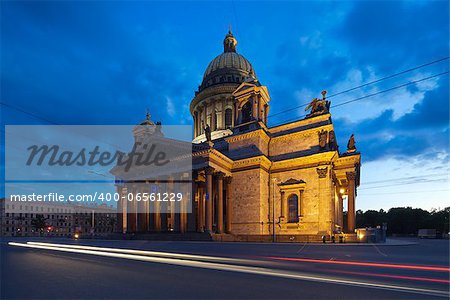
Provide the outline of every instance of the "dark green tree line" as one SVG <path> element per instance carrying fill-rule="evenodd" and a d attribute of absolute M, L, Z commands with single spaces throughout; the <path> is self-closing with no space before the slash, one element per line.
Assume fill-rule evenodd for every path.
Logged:
<path fill-rule="evenodd" d="M 387 223 L 387 234 L 417 234 L 419 229 L 435 229 L 441 233 L 448 233 L 449 231 L 450 207 L 440 210 L 435 210 L 429 211 L 418 208 L 406 207 L 396 207 L 388 210 L 387 212 L 382 209 L 378 211 L 374 210 L 368 210 L 364 212 L 361 210 L 356 211 L 356 222 L 357 228 L 370 227 L 375 227 L 384 223 Z M 346 214 L 343 218 L 346 219 Z"/>

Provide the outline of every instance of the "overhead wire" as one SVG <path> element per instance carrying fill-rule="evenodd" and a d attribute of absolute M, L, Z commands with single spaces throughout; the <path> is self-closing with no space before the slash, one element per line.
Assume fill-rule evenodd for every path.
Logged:
<path fill-rule="evenodd" d="M 328 99 L 351 91 L 377 83 L 378 83 L 385 80 L 390 79 L 403 74 L 411 72 L 415 70 L 441 62 L 450 58 L 450 57 L 447 56 L 424 64 L 395 73 L 381 78 L 376 80 L 365 83 L 361 85 L 344 90 L 331 95 L 327 96 Z M 282 111 L 274 113 L 267 117 L 269 118 L 300 108 L 305 107 L 310 103 L 308 102 Z"/>

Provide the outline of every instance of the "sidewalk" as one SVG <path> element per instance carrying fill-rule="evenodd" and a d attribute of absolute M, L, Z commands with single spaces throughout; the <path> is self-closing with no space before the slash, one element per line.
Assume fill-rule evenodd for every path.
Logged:
<path fill-rule="evenodd" d="M 401 246 L 416 245 L 419 243 L 418 242 L 411 240 L 407 240 L 395 239 L 387 238 L 385 243 L 332 243 L 328 241 L 327 242 L 326 244 L 322 243 L 310 243 L 310 245 L 321 245 L 328 246 L 326 245 L 339 246 L 370 246 L 374 245 L 379 246 Z"/>

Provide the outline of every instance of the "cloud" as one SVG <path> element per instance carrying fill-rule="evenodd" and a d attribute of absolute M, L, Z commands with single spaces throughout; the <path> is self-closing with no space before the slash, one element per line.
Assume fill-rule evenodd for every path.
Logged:
<path fill-rule="evenodd" d="M 174 104 L 171 98 L 170 97 L 166 97 L 166 107 L 168 115 L 172 117 L 175 116 L 176 112 Z"/>
<path fill-rule="evenodd" d="M 417 80 L 429 77 L 432 74 L 422 73 L 418 72 L 410 76 L 406 77 L 396 84 L 393 83 L 380 87 L 376 85 L 371 85 L 331 99 L 333 104 L 331 106 L 336 105 L 357 99 L 358 101 L 345 105 L 341 106 L 333 111 L 335 116 L 352 119 L 353 122 L 371 118 L 381 115 L 385 111 L 390 110 L 393 112 L 392 117 L 395 120 L 400 118 L 406 114 L 412 112 L 415 106 L 423 101 L 426 92 L 439 89 L 438 83 L 439 78 L 433 78 L 413 85 L 401 87 L 387 92 L 382 92 Z M 343 91 L 351 87 L 355 87 L 382 77 L 373 74 L 364 81 L 359 70 L 351 70 L 348 75 L 348 79 L 341 82 L 337 82 L 332 88 L 332 90 Z M 363 99 L 359 99 L 371 94 L 377 94 Z M 355 115 L 355 108 L 360 112 Z"/>
<path fill-rule="evenodd" d="M 350 132 L 355 132 L 359 150 L 364 153 L 363 157 L 365 161 L 384 159 L 391 157 L 405 159 L 413 158 L 422 155 L 424 159 L 431 159 L 443 161 L 447 156 L 449 145 L 449 105 L 448 101 L 449 89 L 448 78 L 445 76 L 435 84 L 440 87 L 423 93 L 422 101 L 416 103 L 411 111 L 398 118 L 395 118 L 393 109 L 384 110 L 379 116 L 366 119 L 362 121 L 354 122 L 347 118 L 337 118 L 334 120 L 337 128 L 338 136 L 347 136 Z"/>
<path fill-rule="evenodd" d="M 448 55 L 448 42 L 449 30 L 448 15 L 449 3 L 445 1 L 428 2 L 424 1 L 392 1 L 388 2 L 370 1 L 360 1 L 355 3 L 346 16 L 341 26 L 336 26 L 336 32 L 343 42 L 356 47 L 352 53 L 354 61 L 358 64 L 376 64 L 380 71 L 387 71 L 394 65 L 415 65 L 418 61 L 425 62 L 434 58 L 439 58 Z"/>
<path fill-rule="evenodd" d="M 9 109 L 2 112 L 2 122 L 10 124 L 45 123 L 44 118 L 59 124 L 135 124 L 145 117 L 145 109 L 149 107 L 154 118 L 169 123 L 175 123 L 174 114 L 168 114 L 166 107 L 159 105 L 167 96 L 173 99 L 189 99 L 196 85 L 194 80 L 186 74 L 197 73 L 191 70 L 192 64 L 183 63 L 183 56 L 175 55 L 180 47 L 172 31 L 150 25 L 151 21 L 146 14 L 144 19 L 139 20 L 136 13 L 126 15 L 120 5 L 106 6 L 93 2 L 87 12 L 80 3 L 47 3 L 40 6 L 33 3 L 26 5 L 22 3 L 7 3 L 2 11 L 2 39 L 8 41 L 2 49 L 2 101 L 17 106 L 42 118 L 36 119 L 19 112 Z M 134 33 L 132 23 L 140 23 L 145 30 Z M 116 19 L 120 16 L 129 27 L 123 27 Z M 172 102 L 174 108 L 181 103 Z M 102 21 L 97 19 L 101 13 Z M 136 4 L 136 9 L 143 4 Z M 64 18 L 59 12 L 64 11 Z"/>
<path fill-rule="evenodd" d="M 271 64 L 275 75 L 269 86 L 272 98 L 271 112 L 276 113 L 307 102 L 312 95 L 316 98 L 324 88 L 331 95 L 446 56 L 449 51 L 448 2 L 424 2 L 396 1 L 392 2 L 358 1 L 335 6 L 339 17 L 320 18 L 311 24 L 305 24 L 307 33 L 292 29 L 289 36 L 277 44 L 277 57 Z M 435 160 L 442 162 L 448 159 L 448 146 L 449 142 L 448 75 L 439 77 L 331 109 L 338 139 L 344 148 L 349 136 L 353 131 L 356 135 L 358 149 L 362 152 L 364 161 L 379 161 L 389 158 L 414 161 L 418 156 L 426 163 Z M 443 72 L 448 69 L 448 60 L 331 98 L 332 106 L 341 103 Z M 302 116 L 304 112 L 300 109 L 268 118 L 274 124 Z"/>
<path fill-rule="evenodd" d="M 393 206 L 407 206 L 420 207 L 424 209 L 441 208 L 448 206 L 448 177 L 447 175 L 450 170 L 448 165 L 442 165 L 441 161 L 436 161 L 424 159 L 422 155 L 410 160 L 391 158 L 366 162 L 362 165 L 361 174 L 361 185 L 358 189 L 358 196 L 356 202 L 357 208 L 362 210 L 373 209 L 379 210 L 380 208 L 387 209 Z"/>
<path fill-rule="evenodd" d="M 297 96 L 295 92 L 306 88 L 318 94 L 325 88 L 332 94 L 446 56 L 449 52 L 448 39 L 449 33 L 448 14 L 449 2 L 422 2 L 418 3 L 409 1 L 381 2 L 377 1 L 360 1 L 334 4 L 333 11 L 338 16 L 328 16 L 314 19 L 310 24 L 308 16 L 304 18 L 303 30 L 296 31 L 294 26 L 290 27 L 289 36 L 277 43 L 277 56 L 274 62 L 267 64 L 273 66 L 274 79 L 269 87 L 272 93 L 272 113 L 291 107 Z M 411 111 L 414 105 L 422 101 L 422 93 L 435 87 L 423 85 L 434 82 L 430 80 L 417 85 L 417 91 L 411 86 L 404 89 L 368 99 L 360 104 L 361 109 L 356 115 L 353 111 L 353 117 L 357 116 L 360 120 L 374 117 L 389 109 L 394 110 L 394 118 L 398 118 Z M 441 72 L 448 66 L 443 62 L 438 64 L 361 89 L 335 98 L 332 103 L 341 102 Z M 352 108 L 343 107 L 334 112 L 347 111 L 349 115 L 354 106 L 347 106 Z M 287 116 L 280 115 L 272 119 L 278 123 Z M 329 2 L 322 3 L 323 11 L 330 9 Z"/>

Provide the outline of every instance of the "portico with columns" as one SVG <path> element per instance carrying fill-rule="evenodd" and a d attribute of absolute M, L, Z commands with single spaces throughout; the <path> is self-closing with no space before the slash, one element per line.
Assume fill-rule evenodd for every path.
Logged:
<path fill-rule="evenodd" d="M 194 183 L 193 193 L 194 193 L 194 213 L 197 221 L 195 230 L 198 232 L 212 233 L 216 233 L 220 234 L 225 233 L 231 233 L 232 227 L 231 217 L 233 212 L 231 188 L 231 177 L 222 172 L 215 170 L 209 167 L 198 173 L 197 179 Z"/>

